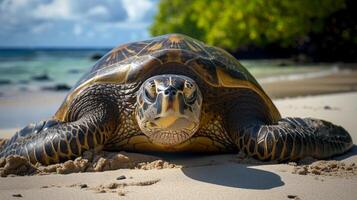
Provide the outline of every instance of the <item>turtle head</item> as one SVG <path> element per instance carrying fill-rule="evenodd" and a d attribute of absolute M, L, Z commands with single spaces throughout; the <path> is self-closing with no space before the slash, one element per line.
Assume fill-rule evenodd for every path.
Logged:
<path fill-rule="evenodd" d="M 142 132 L 146 135 L 155 143 L 166 145 L 173 145 L 181 143 L 190 138 L 197 130 L 199 126 L 202 101 L 202 95 L 195 81 L 186 76 L 166 74 L 151 77 L 144 82 L 138 92 L 137 99 L 136 118 Z"/>

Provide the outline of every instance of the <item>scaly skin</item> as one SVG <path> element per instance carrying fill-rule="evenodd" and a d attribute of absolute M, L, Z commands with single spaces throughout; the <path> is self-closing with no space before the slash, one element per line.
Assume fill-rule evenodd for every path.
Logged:
<path fill-rule="evenodd" d="M 353 146 L 352 139 L 346 130 L 329 122 L 321 120 L 308 118 L 283 118 L 277 124 L 271 125 L 252 125 L 242 129 L 236 141 L 238 145 L 239 149 L 243 150 L 246 154 L 260 160 L 276 160 L 280 162 L 298 160 L 303 158 L 309 156 L 319 159 L 324 159 L 344 153 Z"/>

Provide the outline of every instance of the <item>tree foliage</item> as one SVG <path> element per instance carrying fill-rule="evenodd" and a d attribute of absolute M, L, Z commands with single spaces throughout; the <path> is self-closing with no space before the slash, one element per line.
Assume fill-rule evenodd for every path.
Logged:
<path fill-rule="evenodd" d="M 159 35 L 173 32 L 186 34 L 211 44 L 231 50 L 235 50 L 240 47 L 253 44 L 259 46 L 263 46 L 274 43 L 284 47 L 291 47 L 296 45 L 303 40 L 306 35 L 311 32 L 318 33 L 323 30 L 324 20 L 332 13 L 345 7 L 345 0 L 240 0 L 161 0 L 159 4 L 159 10 L 150 29 L 151 35 Z"/>

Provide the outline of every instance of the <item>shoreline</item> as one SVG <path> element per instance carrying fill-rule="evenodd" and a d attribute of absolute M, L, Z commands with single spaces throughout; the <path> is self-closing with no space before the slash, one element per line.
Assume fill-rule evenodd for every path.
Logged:
<path fill-rule="evenodd" d="M 279 99 L 291 97 L 308 96 L 313 96 L 325 94 L 336 94 L 341 93 L 352 92 L 357 91 L 357 70 L 346 69 L 344 70 L 340 70 L 336 73 L 323 76 L 303 79 L 295 80 L 291 80 L 279 81 L 263 83 L 261 84 L 263 88 L 269 96 L 273 99 Z"/>

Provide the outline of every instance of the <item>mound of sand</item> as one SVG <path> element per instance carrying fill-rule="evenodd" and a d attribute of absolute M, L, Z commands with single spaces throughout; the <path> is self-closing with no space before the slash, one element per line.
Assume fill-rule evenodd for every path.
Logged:
<path fill-rule="evenodd" d="M 4 177 L 10 174 L 19 175 L 30 175 L 34 174 L 38 172 L 38 169 L 27 161 L 24 157 L 16 156 L 10 156 L 5 159 L 6 158 L 0 158 L 0 176 L 3 177 Z"/>
<path fill-rule="evenodd" d="M 0 176 L 4 177 L 10 175 L 32 175 L 36 174 L 43 175 L 51 173 L 64 174 L 83 172 L 96 172 L 120 169 L 142 169 L 144 170 L 153 169 L 176 168 L 181 167 L 163 160 L 159 157 L 135 153 L 121 152 L 108 152 L 104 151 L 95 153 L 91 151 L 85 151 L 82 156 L 73 160 L 69 160 L 63 163 L 56 164 L 45 166 L 39 164 L 33 165 L 30 163 L 23 157 L 15 155 L 0 159 Z"/>
<path fill-rule="evenodd" d="M 352 175 L 357 175 L 357 167 L 355 163 L 353 162 L 348 164 L 342 161 L 330 160 L 319 160 L 306 165 L 298 165 L 295 163 L 291 163 L 289 164 L 294 166 L 294 167 L 292 171 L 293 174 L 306 175 L 310 174 L 313 175 L 332 176 L 345 177 L 349 177 Z"/>
<path fill-rule="evenodd" d="M 282 171 L 288 171 L 294 174 L 303 175 L 317 175 L 326 176 L 345 177 L 349 177 L 353 175 L 357 175 L 357 167 L 356 163 L 352 162 L 353 163 L 347 163 L 343 161 L 333 160 L 319 160 L 309 157 L 301 160 L 297 162 L 289 162 L 288 165 L 282 165 L 285 169 Z M 230 161 L 241 164 L 256 165 L 279 164 L 275 161 L 270 161 L 266 162 L 260 161 L 247 156 L 242 152 L 240 152 L 235 159 Z M 289 166 L 291 167 L 284 167 Z"/>

